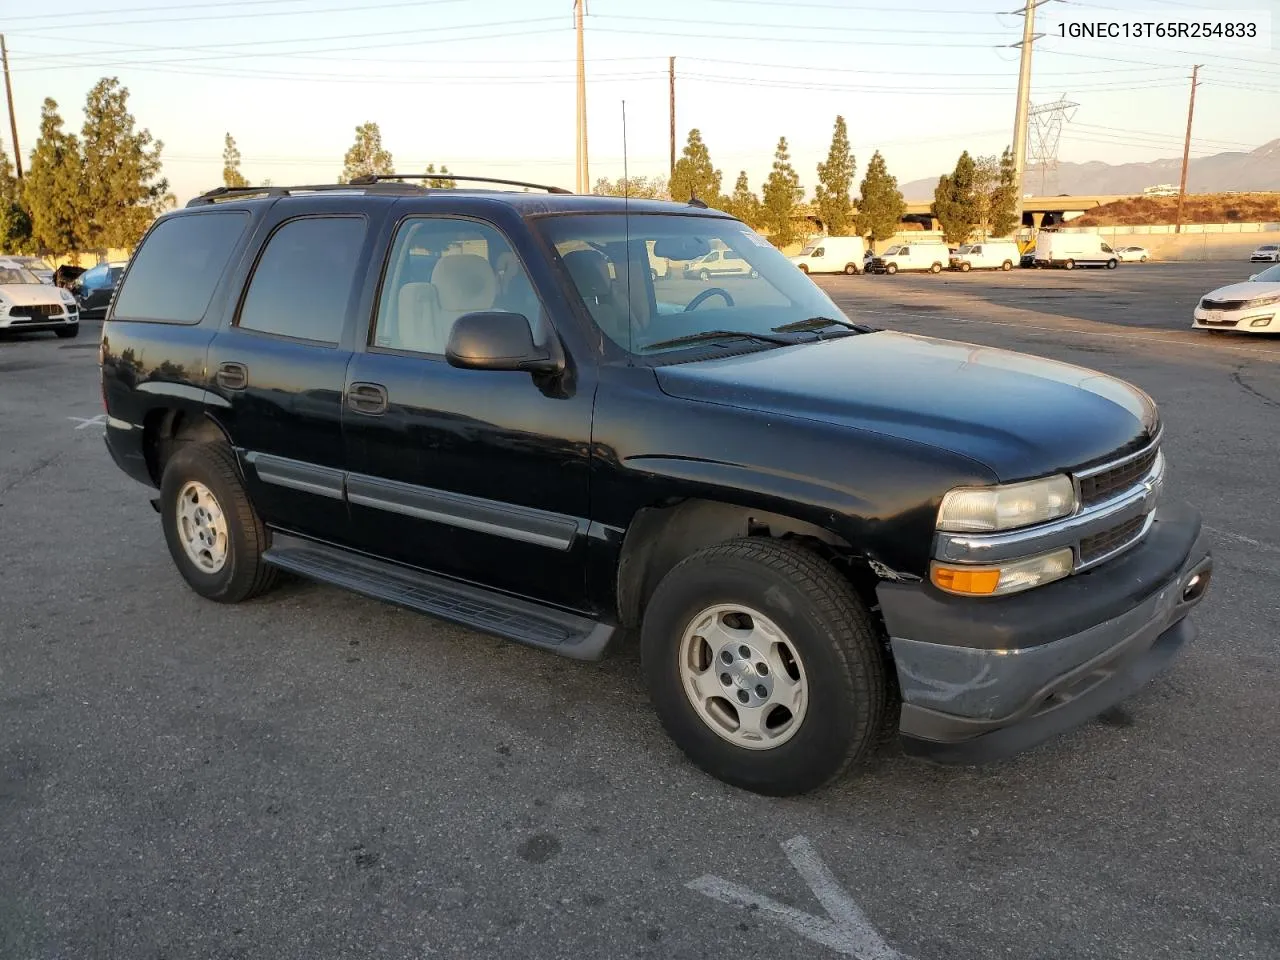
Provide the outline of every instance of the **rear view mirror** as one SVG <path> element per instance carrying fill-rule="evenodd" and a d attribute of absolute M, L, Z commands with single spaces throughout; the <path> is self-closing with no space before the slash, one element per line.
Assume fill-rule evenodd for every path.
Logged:
<path fill-rule="evenodd" d="M 666 259 L 680 261 L 688 261 L 695 260 L 709 253 L 711 248 L 708 241 L 699 237 L 669 237 L 656 240 L 654 247 L 654 255 Z"/>
<path fill-rule="evenodd" d="M 446 348 L 446 359 L 451 366 L 467 369 L 501 371 L 558 372 L 562 365 L 553 358 L 548 350 L 535 344 L 528 319 L 522 314 L 509 312 L 488 311 L 465 314 L 454 322 Z"/>

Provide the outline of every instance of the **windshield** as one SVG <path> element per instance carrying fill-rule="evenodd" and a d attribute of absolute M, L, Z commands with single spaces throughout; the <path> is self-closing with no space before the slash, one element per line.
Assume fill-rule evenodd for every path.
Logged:
<path fill-rule="evenodd" d="M 967 244 L 960 246 L 957 252 L 959 254 L 967 254 L 975 252 L 977 248 L 971 245 Z"/>
<path fill-rule="evenodd" d="M 1273 245 L 1264 245 L 1257 248 L 1261 252 L 1269 252 L 1277 250 L 1277 247 Z"/>
<path fill-rule="evenodd" d="M 883 256 L 898 255 L 901 251 L 901 246 L 893 246 L 884 252 Z"/>
<path fill-rule="evenodd" d="M 40 280 L 33 274 L 24 268 L 16 267 L 0 267 L 0 285 L 25 284 L 40 284 Z"/>
<path fill-rule="evenodd" d="M 537 227 L 555 248 L 596 324 L 614 344 L 635 354 L 654 355 L 688 347 L 684 345 L 652 345 L 693 334 L 719 330 L 768 335 L 781 326 L 818 317 L 851 322 L 831 300 L 777 249 L 738 220 L 670 214 L 645 214 L 629 216 L 610 214 L 543 217 Z M 649 249 L 668 260 L 671 269 L 655 279 L 649 265 Z M 717 248 L 713 263 L 706 255 L 707 246 Z"/>
<path fill-rule="evenodd" d="M 807 256 L 813 253 L 813 251 L 817 248 L 817 244 L 810 243 L 804 246 L 800 251 L 799 256 Z"/>
<path fill-rule="evenodd" d="M 1280 283 L 1280 264 L 1267 269 L 1256 275 L 1253 278 L 1255 282 L 1272 283 Z"/>

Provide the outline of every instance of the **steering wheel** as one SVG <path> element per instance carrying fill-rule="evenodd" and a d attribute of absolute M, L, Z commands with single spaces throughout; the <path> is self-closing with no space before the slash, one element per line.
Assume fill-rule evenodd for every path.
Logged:
<path fill-rule="evenodd" d="M 712 287 L 697 294 L 684 308 L 684 312 L 688 312 L 694 310 L 706 300 L 712 296 L 721 296 L 725 301 L 727 306 L 732 307 L 735 305 L 732 297 L 727 291 L 719 287 Z"/>

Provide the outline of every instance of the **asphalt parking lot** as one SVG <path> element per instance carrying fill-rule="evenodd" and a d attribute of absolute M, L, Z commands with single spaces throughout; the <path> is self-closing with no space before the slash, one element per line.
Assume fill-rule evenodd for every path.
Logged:
<path fill-rule="evenodd" d="M 118 472 L 103 447 L 93 323 L 73 342 L 32 334 L 0 343 L 0 958 L 549 958 L 858 957 L 872 959 L 1280 958 L 1280 710 L 1280 511 L 1269 488 L 1280 469 L 1280 339 L 1190 331 L 1190 307 L 1203 292 L 1254 272 L 1240 264 L 1134 264 L 1112 271 L 820 278 L 819 282 L 853 317 L 904 331 L 1047 355 L 1125 377 L 1155 396 L 1165 416 L 1170 494 L 1197 504 L 1213 537 L 1217 568 L 1210 594 L 1195 616 L 1202 633 L 1165 676 L 1093 724 L 1016 759 L 983 768 L 940 768 L 890 753 L 859 779 L 795 800 L 746 795 L 699 774 L 664 736 L 648 706 L 633 649 L 591 666 L 505 643 L 328 588 L 294 581 L 253 603 L 228 608 L 199 599 L 172 568 L 148 491 Z"/>

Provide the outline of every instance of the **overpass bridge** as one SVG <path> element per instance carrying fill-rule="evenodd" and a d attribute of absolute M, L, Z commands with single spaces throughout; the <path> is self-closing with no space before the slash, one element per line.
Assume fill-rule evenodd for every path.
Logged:
<path fill-rule="evenodd" d="M 1023 226 L 1035 227 L 1059 225 L 1080 216 L 1097 206 L 1141 196 L 1140 194 L 1119 195 L 1067 195 L 1051 197 L 1029 197 L 1023 200 Z M 907 203 L 905 218 L 918 222 L 931 214 L 931 202 Z"/>

